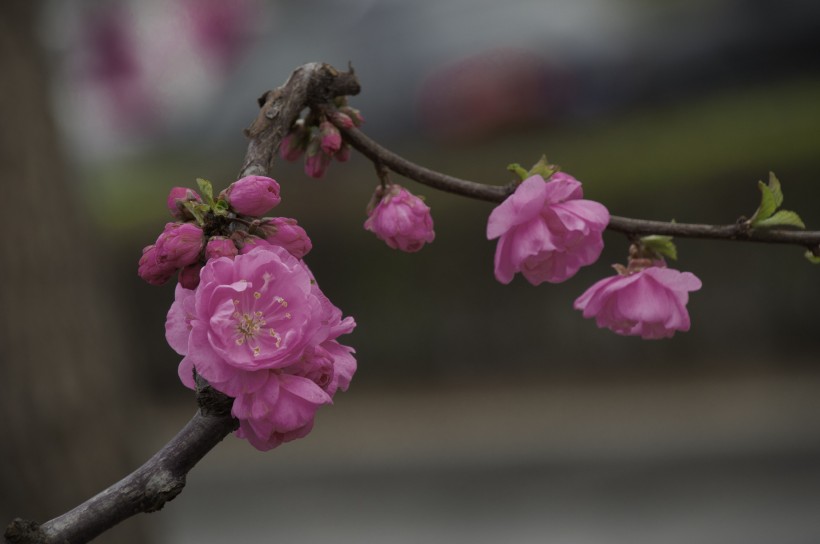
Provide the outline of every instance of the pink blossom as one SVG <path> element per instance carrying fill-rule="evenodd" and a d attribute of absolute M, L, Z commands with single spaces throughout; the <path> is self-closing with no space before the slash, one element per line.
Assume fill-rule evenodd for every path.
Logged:
<path fill-rule="evenodd" d="M 598 281 L 575 301 L 574 308 L 582 311 L 585 318 L 595 317 L 598 326 L 608 328 L 620 335 L 639 336 L 645 339 L 671 338 L 676 331 L 689 331 L 690 320 L 686 305 L 688 301 L 688 292 L 699 290 L 703 284 L 694 274 L 658 266 L 649 267 L 621 274 Z"/>
<path fill-rule="evenodd" d="M 273 179 L 268 177 L 251 175 L 240 179 L 231 184 L 226 191 L 225 195 L 231 207 L 240 214 L 252 216 L 261 216 L 280 203 L 280 185 Z"/>
<path fill-rule="evenodd" d="M 329 118 L 333 121 L 333 123 L 347 129 L 354 127 L 354 123 L 351 117 L 345 113 L 338 111 L 333 111 L 328 114 Z"/>
<path fill-rule="evenodd" d="M 212 236 L 207 242 L 205 250 L 205 256 L 206 260 L 222 257 L 235 257 L 238 253 L 238 249 L 232 240 L 224 236 Z"/>
<path fill-rule="evenodd" d="M 399 185 L 392 184 L 385 190 L 378 186 L 374 197 L 380 199 L 370 212 L 368 217 L 364 224 L 365 229 L 372 232 L 392 248 L 407 252 L 415 252 L 420 250 L 424 244 L 432 242 L 435 237 L 430 209 L 422 200 Z"/>
<path fill-rule="evenodd" d="M 155 244 L 156 248 L 156 262 L 165 264 L 175 269 L 182 268 L 194 263 L 199 259 L 204 243 L 204 235 L 202 229 L 193 223 L 167 223 L 163 231 L 159 236 Z"/>
<path fill-rule="evenodd" d="M 351 318 L 342 319 L 341 313 L 321 292 L 308 268 L 284 249 L 265 244 L 232 259 L 225 257 L 209 260 L 201 271 L 199 287 L 192 293 L 178 288 L 166 322 L 166 336 L 170 345 L 184 357 L 179 367 L 179 377 L 186 386 L 194 389 L 194 370 L 215 388 L 234 398 L 232 414 L 240 420 L 239 436 L 247 439 L 258 449 L 270 449 L 284 442 L 306 435 L 312 427 L 314 414 L 320 406 L 329 403 L 337 389 L 345 390 L 356 368 L 351 348 L 339 344 L 337 338 L 352 331 L 355 324 Z"/>
<path fill-rule="evenodd" d="M 259 229 L 264 233 L 264 238 L 268 243 L 280 246 L 286 249 L 294 256 L 299 259 L 303 258 L 312 248 L 312 243 L 305 230 L 298 225 L 295 219 L 280 217 L 273 218 L 265 218 Z"/>
<path fill-rule="evenodd" d="M 538 174 L 523 181 L 516 189 L 514 193 L 492 211 L 488 221 L 487 234 L 488 239 L 499 238 L 495 256 L 495 277 L 502 283 L 510 283 L 517 272 L 521 272 L 530 283 L 537 285 L 545 281 L 553 283 L 561 282 L 573 276 L 581 267 L 596 262 L 603 248 L 602 233 L 609 221 L 609 213 L 601 203 L 583 199 L 581 183 L 568 174 L 559 172 L 552 175 L 547 182 Z"/>
<path fill-rule="evenodd" d="M 188 219 L 192 218 L 184 205 L 187 201 L 201 201 L 200 195 L 191 189 L 183 187 L 174 187 L 171 190 L 167 199 L 167 206 L 172 216 L 178 219 Z"/>

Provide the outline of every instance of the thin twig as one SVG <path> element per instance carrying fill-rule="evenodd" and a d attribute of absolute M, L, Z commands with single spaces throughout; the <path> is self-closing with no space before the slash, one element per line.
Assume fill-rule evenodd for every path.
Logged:
<path fill-rule="evenodd" d="M 655 234 L 689 238 L 714 239 L 802 245 L 814 251 L 820 250 L 820 231 L 811 231 L 784 229 L 754 229 L 741 222 L 725 225 L 694 224 L 656 221 L 615 216 L 611 216 L 607 229 L 630 236 Z M 514 186 L 510 184 L 502 186 L 484 184 L 457 178 L 433 171 L 413 163 L 378 144 L 356 128 L 347 128 L 337 125 L 346 141 L 354 148 L 375 163 L 388 167 L 396 173 L 423 184 L 440 190 L 484 201 L 501 202 L 513 192 Z"/>

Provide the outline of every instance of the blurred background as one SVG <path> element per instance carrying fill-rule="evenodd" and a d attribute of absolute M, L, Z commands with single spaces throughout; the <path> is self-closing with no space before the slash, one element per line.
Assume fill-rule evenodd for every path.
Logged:
<path fill-rule="evenodd" d="M 0 515 L 44 520 L 63 512 L 144 462 L 195 412 L 194 399 L 175 376 L 179 357 L 164 343 L 164 317 L 173 298 L 173 285 L 150 287 L 136 276 L 136 260 L 168 220 L 165 201 L 169 189 L 205 177 L 222 189 L 235 179 L 247 144 L 241 132 L 257 114 L 256 98 L 304 62 L 325 61 L 343 69 L 352 61 L 364 90 L 350 102 L 366 116 L 365 132 L 395 152 L 430 168 L 484 183 L 506 184 L 508 162 L 530 165 L 543 153 L 583 182 L 586 197 L 604 202 L 613 214 L 685 222 L 729 223 L 754 211 L 760 199 L 755 183 L 774 170 L 784 186 L 785 208 L 799 212 L 810 229 L 820 229 L 820 152 L 820 4 L 812 0 L 512 0 L 503 3 L 480 0 L 308 0 L 300 2 L 251 0 L 8 1 L 0 10 L 1 112 L 0 168 L 7 226 L 2 255 L 0 394 Z M 607 232 L 602 260 L 561 285 L 497 284 L 492 275 L 493 244 L 484 235 L 491 204 L 458 198 L 394 177 L 432 206 L 437 240 L 413 256 L 392 251 L 362 228 L 364 208 L 377 182 L 372 165 L 356 155 L 348 164 L 333 163 L 324 180 L 307 178 L 300 164 L 280 163 L 272 174 L 283 187 L 278 214 L 296 218 L 314 240 L 307 260 L 327 296 L 359 325 L 347 342 L 357 349 L 359 369 L 350 390 L 320 412 L 312 435 L 263 455 L 239 439 L 228 439 L 194 469 L 184 493 L 158 513 L 128 521 L 110 534 L 111 541 L 192 542 L 421 542 L 617 544 L 759 543 L 802 544 L 820 540 L 820 367 L 817 360 L 818 272 L 796 248 L 680 240 L 678 268 L 696 273 L 705 286 L 690 299 L 692 330 L 665 342 L 618 337 L 572 310 L 573 300 L 627 256 L 627 238 Z"/>

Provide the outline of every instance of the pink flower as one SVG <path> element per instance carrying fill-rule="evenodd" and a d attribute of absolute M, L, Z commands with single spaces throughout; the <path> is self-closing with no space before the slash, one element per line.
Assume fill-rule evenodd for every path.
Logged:
<path fill-rule="evenodd" d="M 231 207 L 238 213 L 251 216 L 261 216 L 280 203 L 280 185 L 271 178 L 263 176 L 247 176 L 232 183 L 226 191 L 225 195 Z"/>
<path fill-rule="evenodd" d="M 155 244 L 156 248 L 156 259 L 158 263 L 162 263 L 174 269 L 179 269 L 194 263 L 198 260 L 204 244 L 204 235 L 202 229 L 192 223 L 167 223 L 163 231 L 159 236 Z"/>
<path fill-rule="evenodd" d="M 676 331 L 689 331 L 690 320 L 686 306 L 689 292 L 699 290 L 703 284 L 694 274 L 658 266 L 651 266 L 630 273 L 626 270 L 621 274 L 598 281 L 575 301 L 574 308 L 582 311 L 585 318 L 595 317 L 598 326 L 608 328 L 620 335 L 639 336 L 645 339 L 671 338 Z"/>
<path fill-rule="evenodd" d="M 312 152 L 310 145 L 306 155 L 304 168 L 306 175 L 318 179 L 323 177 L 331 161 L 332 157 L 319 149 Z"/>
<path fill-rule="evenodd" d="M 312 248 L 312 243 L 305 230 L 298 225 L 295 219 L 280 217 L 264 218 L 264 221 L 259 228 L 264 234 L 264 240 L 271 244 L 283 247 L 295 257 L 301 260 Z"/>
<path fill-rule="evenodd" d="M 369 217 L 364 224 L 365 229 L 374 233 L 377 237 L 385 242 L 389 247 L 407 252 L 415 252 L 420 250 L 424 244 L 432 242 L 435 237 L 430 209 L 419 197 L 415 196 L 399 185 L 392 184 L 384 191 L 381 186 L 377 187 L 374 197 L 380 199 L 369 213 Z"/>
<path fill-rule="evenodd" d="M 532 176 L 521 183 L 512 195 L 493 210 L 488 220 L 487 237 L 491 240 L 499 237 L 495 255 L 495 277 L 502 283 L 510 283 L 517 272 L 521 272 L 530 283 L 537 285 L 545 281 L 553 283 L 562 282 L 573 276 L 581 267 L 596 262 L 603 248 L 602 233 L 609 221 L 609 213 L 601 203 L 583 199 L 581 184 L 570 175 L 559 172 L 552 175 L 547 183 L 540 175 Z"/>
<path fill-rule="evenodd" d="M 238 249 L 232 240 L 223 236 L 212 236 L 207 242 L 205 250 L 205 256 L 206 260 L 222 257 L 235 257 L 238 253 Z"/>
<path fill-rule="evenodd" d="M 337 343 L 338 336 L 351 332 L 355 325 L 351 318 L 341 319 L 341 313 L 321 292 L 308 268 L 283 248 L 266 244 L 232 259 L 225 257 L 209 260 L 201 271 L 199 287 L 193 292 L 178 288 L 166 322 L 166 336 L 170 345 L 184 357 L 179 366 L 179 377 L 187 387 L 194 388 L 194 370 L 215 388 L 234 398 L 232 414 L 240 420 L 239 436 L 247 439 L 258 449 L 270 449 L 284 442 L 306 435 L 312 427 L 316 410 L 322 405 L 331 403 L 334 392 L 347 387 L 356 367 L 352 349 Z"/>
<path fill-rule="evenodd" d="M 187 201 L 201 201 L 200 195 L 191 189 L 183 187 L 174 187 L 171 190 L 167 199 L 167 206 L 172 216 L 178 219 L 191 219 L 192 217 L 184 205 Z"/>

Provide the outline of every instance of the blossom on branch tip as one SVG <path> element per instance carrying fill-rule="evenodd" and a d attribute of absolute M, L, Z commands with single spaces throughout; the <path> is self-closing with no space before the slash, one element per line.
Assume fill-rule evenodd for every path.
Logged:
<path fill-rule="evenodd" d="M 562 172 L 556 172 L 546 182 L 540 174 L 529 177 L 518 186 L 514 193 L 492 211 L 488 219 L 487 236 L 490 240 L 498 238 L 494 262 L 495 276 L 500 282 L 507 284 L 511 282 L 515 274 L 520 272 L 533 286 L 543 282 L 558 283 L 570 279 L 581 267 L 594 263 L 599 257 L 603 248 L 602 233 L 609 221 L 609 211 L 600 203 L 583 199 L 581 183 L 571 176 Z"/>
<path fill-rule="evenodd" d="M 251 216 L 261 216 L 280 203 L 280 186 L 274 179 L 264 176 L 251 175 L 240 179 L 231 184 L 225 192 L 225 198 L 233 209 L 240 214 Z"/>
<path fill-rule="evenodd" d="M 662 260 L 657 260 L 644 267 L 617 267 L 619 274 L 599 281 L 593 285 L 575 301 L 574 308 L 583 312 L 585 318 L 595 318 L 599 327 L 608 328 L 619 335 L 640 336 L 645 339 L 671 338 L 676 331 L 689 331 L 690 319 L 686 306 L 689 292 L 699 290 L 703 284 L 694 274 L 667 268 Z"/>
<path fill-rule="evenodd" d="M 195 388 L 194 371 L 203 377 L 217 390 L 234 398 L 231 414 L 241 422 L 236 436 L 245 438 L 258 449 L 266 450 L 307 434 L 312 427 L 315 413 L 320 406 L 331 403 L 335 391 L 346 389 L 356 368 L 351 348 L 339 344 L 338 337 L 353 330 L 355 323 L 352 318 L 342 318 L 342 313 L 321 292 L 310 271 L 303 262 L 279 246 L 263 245 L 230 259 L 226 257 L 209 260 L 200 273 L 200 284 L 194 292 L 178 288 L 166 322 L 166 337 L 172 348 L 184 357 L 179 366 L 179 377 L 188 388 Z"/>
<path fill-rule="evenodd" d="M 377 187 L 370 205 L 367 219 L 364 224 L 365 229 L 372 232 L 380 239 L 393 249 L 398 249 L 405 252 L 418 252 L 424 244 L 432 242 L 435 237 L 430 209 L 421 198 L 412 194 L 404 188 L 396 184 L 390 184 L 386 189 L 381 185 Z"/>

